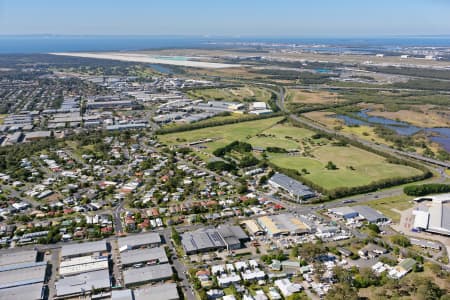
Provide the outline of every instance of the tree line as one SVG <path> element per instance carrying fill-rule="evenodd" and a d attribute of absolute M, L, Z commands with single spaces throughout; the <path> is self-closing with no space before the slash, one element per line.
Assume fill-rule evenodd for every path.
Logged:
<path fill-rule="evenodd" d="M 186 125 L 167 128 L 161 128 L 154 133 L 157 135 L 161 135 L 180 132 L 190 131 L 204 128 L 220 126 L 245 122 L 258 120 L 271 118 L 284 115 L 280 112 L 266 115 L 248 115 L 238 118 L 234 118 L 218 120 L 214 120 L 212 119 L 207 122 L 199 123 L 194 123 Z"/>
<path fill-rule="evenodd" d="M 423 196 L 433 194 L 446 193 L 450 192 L 450 184 L 439 184 L 435 183 L 433 184 L 411 185 L 404 187 L 404 192 L 406 195 L 413 196 Z"/>

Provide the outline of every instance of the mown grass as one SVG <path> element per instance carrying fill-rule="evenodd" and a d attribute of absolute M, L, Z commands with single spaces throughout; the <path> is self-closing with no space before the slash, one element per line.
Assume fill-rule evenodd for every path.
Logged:
<path fill-rule="evenodd" d="M 185 144 L 187 143 L 209 138 L 216 139 L 212 142 L 205 144 L 206 148 L 205 151 L 211 153 L 218 148 L 227 145 L 236 140 L 247 141 L 256 135 L 273 126 L 284 118 L 282 117 L 276 117 L 265 119 L 245 122 L 221 126 L 203 128 L 201 129 L 183 132 L 161 135 L 159 137 L 160 141 L 169 145 Z"/>
<path fill-rule="evenodd" d="M 312 158 L 297 156 L 291 156 L 284 154 L 271 154 L 269 160 L 279 167 L 300 170 L 305 169 L 309 172 L 304 177 L 328 190 L 343 187 L 353 187 L 366 185 L 379 180 L 388 179 L 394 177 L 407 177 L 416 174 L 420 174 L 420 171 L 410 167 L 392 164 L 386 162 L 385 158 L 358 148 L 352 147 L 340 147 L 329 145 L 317 147 L 312 153 L 314 157 Z M 337 166 L 338 170 L 328 170 L 325 166 L 330 160 Z"/>
<path fill-rule="evenodd" d="M 280 117 L 240 123 L 171 134 L 162 135 L 159 137 L 161 142 L 171 145 L 178 144 L 183 144 L 208 138 L 215 140 L 205 144 L 204 152 L 211 153 L 218 148 L 225 146 L 236 140 L 250 142 L 253 146 L 264 147 L 280 147 L 288 150 L 297 149 L 301 154 L 295 156 L 283 153 L 268 153 L 269 161 L 282 168 L 293 169 L 302 172 L 304 168 L 308 172 L 302 176 L 327 190 L 331 190 L 342 187 L 354 187 L 366 185 L 378 181 L 398 177 L 402 178 L 420 174 L 419 170 L 406 166 L 388 163 L 384 157 L 353 146 L 334 146 L 331 141 L 324 138 L 313 139 L 314 132 L 307 129 L 292 126 L 288 123 L 276 124 L 283 118 Z M 325 167 L 330 160 L 337 166 L 337 170 L 329 170 Z"/>

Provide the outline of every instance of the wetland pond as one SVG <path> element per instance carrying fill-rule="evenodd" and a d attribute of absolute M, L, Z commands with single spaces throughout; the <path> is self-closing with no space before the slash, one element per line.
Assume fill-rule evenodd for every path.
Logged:
<path fill-rule="evenodd" d="M 414 126 L 408 123 L 377 116 L 371 116 L 367 114 L 370 110 L 362 110 L 355 115 L 358 117 L 353 117 L 346 115 L 339 114 L 334 116 L 336 118 L 344 121 L 345 124 L 350 126 L 361 125 L 372 126 L 377 125 L 381 125 L 385 127 L 395 131 L 397 134 L 402 135 L 410 136 L 415 134 L 421 131 L 425 131 L 431 140 L 439 144 L 448 152 L 450 152 L 450 128 L 446 127 L 438 128 L 425 128 Z"/>

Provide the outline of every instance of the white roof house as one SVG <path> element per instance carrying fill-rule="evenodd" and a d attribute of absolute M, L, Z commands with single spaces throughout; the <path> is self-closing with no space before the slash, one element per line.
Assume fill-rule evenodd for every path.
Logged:
<path fill-rule="evenodd" d="M 213 265 L 211 268 L 211 273 L 214 274 L 220 274 L 225 273 L 225 270 L 224 265 Z"/>
<path fill-rule="evenodd" d="M 295 284 L 293 283 L 288 279 L 279 279 L 274 282 L 275 286 L 277 286 L 280 290 L 282 294 L 284 297 L 288 297 L 295 293 L 300 292 L 302 288 L 303 287 L 299 284 Z"/>
<path fill-rule="evenodd" d="M 232 273 L 229 275 L 225 275 L 225 274 L 217 278 L 218 284 L 220 287 L 224 287 L 229 286 L 229 285 L 234 283 L 238 283 L 241 281 L 241 277 L 238 275 L 240 274 Z"/>

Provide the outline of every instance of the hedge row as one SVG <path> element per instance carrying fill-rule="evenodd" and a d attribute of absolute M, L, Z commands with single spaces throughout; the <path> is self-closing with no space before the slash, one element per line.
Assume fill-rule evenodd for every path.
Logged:
<path fill-rule="evenodd" d="M 450 184 L 424 184 L 420 185 L 412 185 L 404 187 L 404 193 L 410 196 L 423 196 L 431 194 L 446 193 L 450 192 Z"/>
<path fill-rule="evenodd" d="M 172 133 L 188 131 L 200 129 L 204 128 L 213 127 L 232 124 L 238 123 L 258 120 L 271 118 L 281 116 L 284 114 L 280 112 L 278 113 L 274 113 L 266 115 L 247 115 L 241 118 L 234 119 L 216 120 L 211 119 L 211 122 L 201 123 L 194 123 L 187 125 L 180 126 L 168 128 L 163 128 L 156 131 L 155 134 L 162 135 Z"/>

